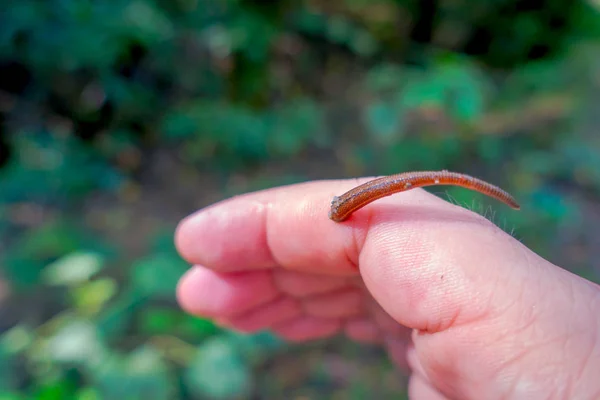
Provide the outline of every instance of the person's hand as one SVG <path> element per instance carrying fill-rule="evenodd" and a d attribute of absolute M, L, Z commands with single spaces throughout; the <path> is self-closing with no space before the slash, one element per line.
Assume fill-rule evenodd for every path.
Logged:
<path fill-rule="evenodd" d="M 547 262 L 481 216 L 448 203 L 419 189 L 381 199 L 356 212 L 345 223 L 335 223 L 327 218 L 331 198 L 358 184 L 354 181 L 323 181 L 278 188 L 236 197 L 204 209 L 182 221 L 176 233 L 176 244 L 182 256 L 195 266 L 180 280 L 177 292 L 180 305 L 191 314 L 211 318 L 228 327 L 247 332 L 268 329 L 288 340 L 301 341 L 330 336 L 342 332 L 356 341 L 381 343 L 400 366 L 407 362 L 412 372 L 408 394 L 414 399 L 600 399 L 600 287 Z"/>

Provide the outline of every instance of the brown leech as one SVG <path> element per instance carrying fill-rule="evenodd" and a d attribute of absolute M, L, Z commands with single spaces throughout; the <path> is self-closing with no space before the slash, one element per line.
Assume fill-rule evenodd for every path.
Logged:
<path fill-rule="evenodd" d="M 427 171 L 409 172 L 392 175 L 372 180 L 354 188 L 340 196 L 334 196 L 328 218 L 336 222 L 341 222 L 347 219 L 353 212 L 378 199 L 397 193 L 420 187 L 436 185 L 449 185 L 462 187 L 479 192 L 496 199 L 515 209 L 520 209 L 520 206 L 510 194 L 499 188 L 482 180 L 464 174 L 444 170 L 440 171 Z"/>

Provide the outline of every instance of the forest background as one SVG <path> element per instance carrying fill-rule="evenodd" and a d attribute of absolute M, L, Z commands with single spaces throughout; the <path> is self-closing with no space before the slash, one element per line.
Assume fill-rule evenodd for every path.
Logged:
<path fill-rule="evenodd" d="M 207 320 L 186 315 L 176 305 L 173 289 L 187 266 L 173 248 L 173 231 L 180 219 L 199 208 L 238 193 L 309 180 L 388 174 L 411 170 L 447 169 L 472 174 L 511 191 L 523 205 L 519 213 L 467 190 L 433 187 L 432 193 L 483 214 L 548 260 L 596 282 L 600 276 L 600 201 L 600 5 L 597 0 L 337 0 L 112 0 L 7 0 L 0 14 L 0 399 L 261 399 L 265 398 L 322 399 L 404 398 L 405 381 L 379 348 L 355 345 L 343 338 L 291 346 L 266 333 L 246 336 L 223 330 Z"/>

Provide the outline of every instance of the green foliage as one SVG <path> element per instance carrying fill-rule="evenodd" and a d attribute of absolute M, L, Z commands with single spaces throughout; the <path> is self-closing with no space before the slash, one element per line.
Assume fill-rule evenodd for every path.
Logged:
<path fill-rule="evenodd" d="M 86 249 L 108 252 L 100 242 L 95 242 L 93 238 L 82 233 L 66 220 L 48 223 L 35 230 L 31 230 L 18 238 L 4 258 L 5 266 L 5 272 L 18 287 L 29 287 L 39 282 L 42 274 L 48 263 L 63 256 L 80 257 L 76 252 Z M 59 263 L 50 266 L 50 276 L 45 279 L 57 280 L 80 279 L 82 272 L 69 272 L 71 279 L 64 275 L 68 267 Z M 91 252 L 87 257 L 75 261 L 78 268 L 81 261 L 85 263 L 81 268 L 91 274 L 100 265 L 92 265 L 100 262 L 96 257 L 101 257 Z M 61 261 L 69 264 L 69 258 Z M 63 273 L 62 277 L 56 275 Z"/>
<path fill-rule="evenodd" d="M 392 104 L 381 102 L 377 102 L 370 104 L 366 110 L 367 125 L 372 133 L 377 136 L 384 138 L 394 137 L 393 136 L 402 130 L 402 110 L 393 106 Z"/>
<path fill-rule="evenodd" d="M 102 268 L 103 260 L 101 255 L 94 253 L 72 253 L 64 257 L 47 266 L 44 271 L 44 279 L 46 283 L 52 285 L 63 284 L 67 285 L 72 284 L 77 284 L 88 280 Z"/>
<path fill-rule="evenodd" d="M 13 157 L 0 173 L 0 199 L 6 202 L 23 201 L 25 200 L 47 202 L 66 201 L 78 198 L 94 189 L 113 190 L 121 183 L 121 179 L 117 171 L 113 168 L 96 152 L 71 136 L 62 138 L 57 134 L 46 132 L 30 134 L 24 132 L 15 137 L 11 144 L 13 148 L 19 150 L 12 153 Z"/>
<path fill-rule="evenodd" d="M 129 399 L 302 397 L 289 387 L 305 385 L 318 398 L 336 397 L 323 385 L 328 371 L 297 373 L 300 357 L 270 334 L 235 335 L 206 319 L 189 316 L 176 306 L 176 283 L 188 267 L 173 247 L 173 231 L 178 218 L 198 207 L 232 194 L 308 179 L 393 173 L 413 169 L 454 169 L 487 178 L 514 193 L 524 208 L 520 213 L 508 212 L 482 196 L 456 188 L 431 189 L 436 194 L 485 215 L 543 255 L 573 266 L 579 274 L 597 281 L 591 238 L 599 225 L 585 217 L 600 195 L 600 145 L 594 121 L 597 83 L 592 72 L 600 65 L 600 18 L 593 2 L 546 0 L 541 8 L 523 9 L 523 2 L 497 1 L 458 4 L 448 1 L 437 2 L 437 10 L 424 10 L 422 2 L 386 0 L 307 1 L 79 0 L 9 0 L 0 12 L 0 160 L 0 232 L 2 276 L 10 290 L 7 301 L 34 300 L 19 305 L 16 325 L 0 333 L 0 399 Z M 374 378 L 350 379 L 341 398 L 404 397 L 380 378 L 389 367 L 382 361 Z M 280 352 L 294 363 L 289 370 L 268 363 Z M 298 383 L 296 375 L 319 377 Z"/>
<path fill-rule="evenodd" d="M 92 374 L 101 398 L 108 399 L 125 399 L 144 398 L 156 400 L 169 399 L 175 397 L 176 389 L 173 384 L 173 380 L 160 352 L 149 345 L 143 345 L 124 356 L 114 355 L 93 369 Z"/>
<path fill-rule="evenodd" d="M 230 398 L 248 395 L 251 383 L 250 371 L 229 341 L 222 338 L 215 338 L 204 342 L 195 355 L 186 372 L 185 378 L 191 390 L 200 398 Z"/>
<path fill-rule="evenodd" d="M 187 268 L 187 264 L 183 263 L 180 258 L 163 254 L 157 254 L 137 261 L 132 267 L 130 282 L 138 292 L 159 296 L 172 296 L 178 280 Z"/>

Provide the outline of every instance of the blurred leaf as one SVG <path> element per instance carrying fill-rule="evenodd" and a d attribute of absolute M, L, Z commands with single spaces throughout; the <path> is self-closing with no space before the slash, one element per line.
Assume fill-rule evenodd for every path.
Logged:
<path fill-rule="evenodd" d="M 223 330 L 212 321 L 213 320 L 198 317 L 186 314 L 181 324 L 180 329 L 183 335 L 187 335 L 195 340 L 200 340 L 206 337 L 212 336 L 222 331 Z"/>
<path fill-rule="evenodd" d="M 405 74 L 405 70 L 400 65 L 392 64 L 382 64 L 374 67 L 370 70 L 368 72 L 365 82 L 368 88 L 373 91 L 396 91 L 401 87 L 403 82 L 402 80 Z"/>
<path fill-rule="evenodd" d="M 142 320 L 140 325 L 143 332 L 152 335 L 157 334 L 168 333 L 177 329 L 178 324 L 181 319 L 181 312 L 168 309 L 151 309 L 141 315 Z"/>
<path fill-rule="evenodd" d="M 141 259 L 135 263 L 132 270 L 132 284 L 139 290 L 144 293 L 163 296 L 174 297 L 177 283 L 183 274 L 187 270 L 188 265 L 178 257 L 160 253 Z"/>
<path fill-rule="evenodd" d="M 398 171 L 417 170 L 444 169 L 448 167 L 448 159 L 453 156 L 452 151 L 453 145 L 443 149 L 444 151 L 432 151 L 431 146 L 418 139 L 412 137 L 408 137 L 400 142 L 394 143 L 389 145 L 372 155 L 374 159 L 382 163 L 386 167 L 380 173 L 387 174 L 397 173 Z M 443 140 L 434 142 L 438 145 L 443 146 Z M 450 151 L 447 155 L 445 151 Z"/>
<path fill-rule="evenodd" d="M 198 317 L 189 314 L 179 309 L 167 308 L 155 308 L 153 307 L 140 314 L 140 328 L 144 333 L 149 335 L 170 334 L 176 332 L 180 335 L 186 336 L 194 342 L 198 342 L 207 337 L 212 336 L 222 331 L 212 320 Z"/>
<path fill-rule="evenodd" d="M 481 94 L 476 86 L 464 83 L 458 88 L 456 88 L 453 99 L 450 103 L 450 110 L 453 116 L 462 121 L 467 122 L 474 122 L 483 114 L 483 100 Z"/>
<path fill-rule="evenodd" d="M 176 388 L 170 372 L 167 367 L 159 352 L 151 346 L 145 345 L 140 347 L 125 357 L 115 354 L 104 363 L 93 370 L 95 385 L 102 399 L 110 400 L 131 399 L 165 400 L 175 398 Z"/>
<path fill-rule="evenodd" d="M 322 113 L 315 103 L 305 100 L 298 100 L 276 110 L 272 115 L 267 115 L 267 122 L 271 137 L 273 156 L 295 154 L 303 150 L 311 143 L 317 143 L 321 145 L 327 143 L 327 139 L 324 134 L 324 121 Z"/>
<path fill-rule="evenodd" d="M 421 79 L 408 83 L 400 93 L 399 100 L 399 104 L 407 108 L 417 108 L 425 106 L 441 106 L 444 101 L 446 93 L 446 87 L 444 83 L 436 79 L 430 77 L 427 79 Z"/>
<path fill-rule="evenodd" d="M 25 398 L 23 394 L 19 394 L 15 392 L 16 393 L 0 393 L 0 400 L 25 400 Z"/>
<path fill-rule="evenodd" d="M 367 108 L 365 117 L 368 129 L 375 135 L 384 140 L 388 140 L 392 137 L 401 135 L 402 123 L 402 111 L 392 104 L 381 101 L 370 104 Z"/>
<path fill-rule="evenodd" d="M 79 400 L 102 400 L 102 399 L 99 392 L 94 388 L 82 388 L 77 394 L 76 398 L 74 399 Z"/>
<path fill-rule="evenodd" d="M 330 40 L 337 43 L 344 44 L 349 42 L 351 37 L 355 30 L 350 21 L 341 16 L 332 16 L 329 20 L 327 24 L 327 34 Z"/>
<path fill-rule="evenodd" d="M 483 114 L 484 108 L 484 92 L 486 88 L 483 74 L 478 74 L 476 70 L 463 61 L 444 63 L 436 72 L 436 78 L 443 82 L 447 89 L 450 95 L 449 104 L 450 113 L 456 118 L 464 122 L 474 122 Z"/>
<path fill-rule="evenodd" d="M 0 36 L 0 54 L 4 55 L 11 54 L 11 50 L 14 51 L 13 45 L 17 36 L 20 32 L 33 30 L 40 22 L 41 17 L 44 13 L 44 5 L 36 2 L 25 2 L 18 1 L 11 2 L 11 6 L 2 11 L 5 13 L 5 17 L 0 19 L 1 23 Z"/>
<path fill-rule="evenodd" d="M 28 328 L 22 325 L 18 325 L 13 327 L 5 332 L 0 337 L 0 348 L 7 353 L 15 354 L 20 352 L 28 348 L 33 341 L 35 336 L 33 332 Z"/>
<path fill-rule="evenodd" d="M 191 114 L 184 112 L 175 112 L 170 114 L 165 118 L 162 130 L 167 138 L 174 139 L 188 138 L 189 137 L 199 133 L 198 129 L 199 125 Z"/>
<path fill-rule="evenodd" d="M 378 44 L 375 38 L 367 31 L 360 29 L 355 32 L 351 37 L 349 45 L 356 54 L 366 57 L 371 56 L 379 50 Z"/>
<path fill-rule="evenodd" d="M 543 175 L 555 173 L 558 167 L 560 170 L 560 166 L 557 162 L 555 155 L 551 153 L 543 151 L 531 151 L 519 158 L 519 163 L 522 163 L 524 170 L 532 174 L 543 174 Z"/>
<path fill-rule="evenodd" d="M 5 335 L 2 336 L 0 346 L 0 393 L 9 392 L 9 391 L 19 389 L 20 380 L 17 359 L 13 351 L 9 348 L 5 342 Z"/>
<path fill-rule="evenodd" d="M 18 243 L 16 247 L 22 256 L 34 258 L 38 257 L 42 258 L 55 256 L 62 253 L 76 252 L 81 243 L 81 234 L 65 223 L 65 221 L 54 223 L 44 224 L 37 229 L 28 231 Z"/>
<path fill-rule="evenodd" d="M 166 134 L 172 137 L 189 137 L 197 143 L 197 147 L 192 147 L 197 154 L 191 154 L 192 158 L 196 159 L 200 156 L 217 153 L 224 157 L 244 158 L 250 160 L 266 157 L 268 153 L 267 148 L 268 127 L 262 115 L 246 108 L 229 105 L 216 104 L 211 102 L 199 101 L 184 105 L 166 116 L 163 128 Z"/>
<path fill-rule="evenodd" d="M 105 350 L 104 346 L 100 341 L 96 328 L 90 321 L 71 319 L 49 338 L 43 347 L 43 353 L 39 353 L 36 357 L 46 358 L 59 363 L 73 363 L 81 365 L 97 364 L 101 362 L 105 355 Z"/>
<path fill-rule="evenodd" d="M 198 350 L 194 360 L 188 368 L 185 375 L 185 381 L 194 394 L 202 398 L 208 397 L 218 399 L 223 399 L 248 395 L 251 385 L 251 377 L 249 369 L 239 356 L 234 346 L 226 339 L 221 337 L 206 340 Z"/>
<path fill-rule="evenodd" d="M 473 122 L 481 116 L 484 110 L 484 102 L 487 85 L 482 74 L 463 61 L 451 61 L 438 64 L 433 68 L 410 81 L 399 94 L 398 102 L 404 107 L 410 108 L 433 107 L 443 108 L 446 104 L 452 116 L 464 122 Z"/>
<path fill-rule="evenodd" d="M 271 20 L 261 13 L 252 11 L 248 8 L 241 7 L 235 18 L 231 22 L 231 27 L 234 45 L 235 49 L 245 56 L 251 61 L 255 63 L 265 62 L 272 42 L 278 33 L 275 21 Z"/>
<path fill-rule="evenodd" d="M 113 301 L 95 317 L 95 321 L 99 334 L 104 340 L 115 339 L 126 333 L 133 316 L 136 312 L 146 305 L 145 303 L 148 299 L 148 294 L 141 292 L 135 288 L 129 288 L 119 293 L 116 299 Z"/>
<path fill-rule="evenodd" d="M 477 142 L 478 148 L 478 152 L 485 161 L 491 164 L 496 164 L 501 163 L 506 154 L 506 143 L 502 139 L 495 136 L 484 136 Z"/>
<path fill-rule="evenodd" d="M 577 181 L 588 185 L 595 188 L 600 189 L 600 142 L 596 137 L 594 141 L 591 140 L 585 143 L 581 142 L 574 142 L 570 140 L 564 143 L 559 146 L 560 152 L 563 156 L 563 164 L 558 164 L 555 158 L 553 160 L 554 172 L 558 174 L 558 170 L 568 171 L 567 165 L 575 166 L 572 173 L 576 174 Z M 548 157 L 556 156 L 556 153 L 551 153 Z"/>
<path fill-rule="evenodd" d="M 151 247 L 154 252 L 164 254 L 175 257 L 180 258 L 179 254 L 177 250 L 173 239 L 173 235 L 176 229 L 174 226 L 168 226 L 158 232 L 151 240 Z"/>
<path fill-rule="evenodd" d="M 107 190 L 115 190 L 123 183 L 123 178 L 116 170 L 102 160 L 100 156 L 90 148 L 83 145 L 76 139 L 69 136 L 65 139 L 59 139 L 60 135 L 56 135 L 45 131 L 39 131 L 34 134 L 20 134 L 10 143 L 20 150 L 0 172 L 0 199 L 12 201 L 20 201 L 37 200 L 45 202 L 62 200 L 67 194 L 69 199 L 73 199 L 89 193 L 93 189 L 101 188 Z"/>
<path fill-rule="evenodd" d="M 269 332 L 262 332 L 251 335 L 238 333 L 229 331 L 225 336 L 233 346 L 234 345 L 241 357 L 248 363 L 257 363 L 261 362 L 275 351 L 279 350 L 285 346 L 286 342 Z"/>
<path fill-rule="evenodd" d="M 20 287 L 26 287 L 38 283 L 41 272 L 47 265 L 48 261 L 80 250 L 88 245 L 82 233 L 70 226 L 64 220 L 58 222 L 45 224 L 34 230 L 29 230 L 10 250 L 5 260 L 6 270 L 12 283 Z"/>
<path fill-rule="evenodd" d="M 49 265 L 44 269 L 43 276 L 45 282 L 51 285 L 72 285 L 82 283 L 89 280 L 93 276 L 101 269 L 104 263 L 104 258 L 100 254 L 92 252 L 75 252 L 61 258 Z"/>
<path fill-rule="evenodd" d="M 169 39 L 173 32 L 174 28 L 170 19 L 158 8 L 151 2 L 138 0 L 129 2 L 125 10 L 120 16 L 123 20 L 123 29 L 134 37 L 140 42 L 148 45 L 152 43 Z"/>
<path fill-rule="evenodd" d="M 56 379 L 55 381 L 49 382 L 45 382 L 40 384 L 35 388 L 33 396 L 36 400 L 58 400 L 72 397 L 74 390 L 74 383 L 69 381 L 68 379 Z"/>
<path fill-rule="evenodd" d="M 566 203 L 564 198 L 558 192 L 544 188 L 540 188 L 533 196 L 537 209 L 553 219 L 559 221 L 567 221 L 574 217 L 572 214 L 574 210 Z"/>
<path fill-rule="evenodd" d="M 84 315 L 93 315 L 99 312 L 103 307 L 117 292 L 117 284 L 113 279 L 107 278 L 102 279 L 98 279 L 92 282 L 88 282 L 72 289 L 71 293 L 74 300 L 75 307 Z"/>

